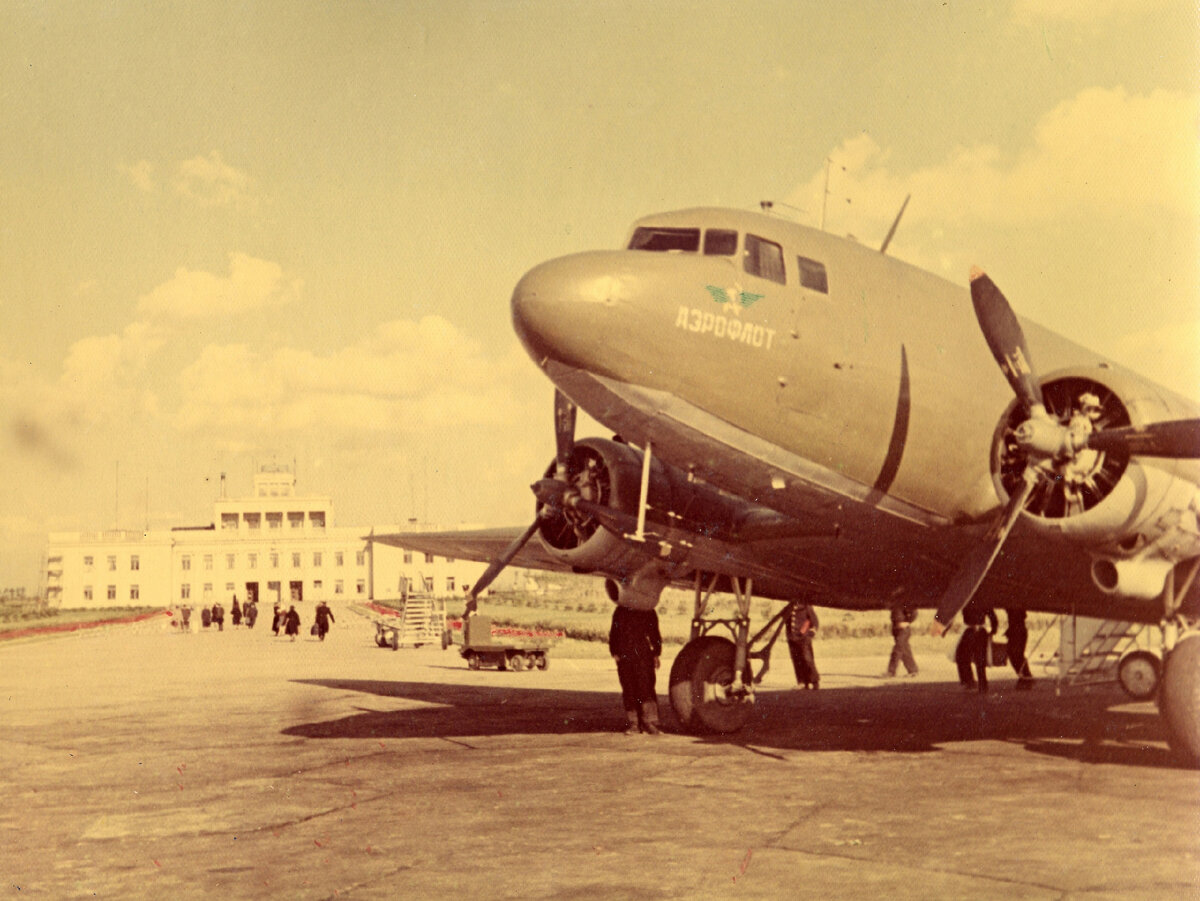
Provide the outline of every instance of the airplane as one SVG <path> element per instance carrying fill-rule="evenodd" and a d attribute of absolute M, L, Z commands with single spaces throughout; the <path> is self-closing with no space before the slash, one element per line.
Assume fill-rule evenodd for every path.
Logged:
<path fill-rule="evenodd" d="M 1157 698 L 1172 748 L 1194 766 L 1200 758 L 1200 405 L 1015 313 L 991 277 L 973 268 L 968 289 L 886 255 L 899 216 L 880 249 L 762 212 L 696 207 L 647 216 L 634 222 L 624 248 L 578 253 L 539 264 L 522 277 L 511 294 L 513 328 L 531 358 L 554 384 L 555 458 L 535 483 L 536 515 L 528 527 L 374 536 L 377 542 L 492 563 L 471 590 L 467 611 L 505 565 L 596 574 L 616 604 L 652 610 L 665 586 L 690 587 L 696 596 L 692 633 L 668 676 L 671 705 L 684 728 L 696 732 L 733 733 L 746 723 L 783 614 L 750 635 L 752 596 L 848 609 L 885 609 L 898 604 L 935 609 L 932 632 L 940 635 L 968 603 L 1161 624 L 1166 650 Z M 614 438 L 574 438 L 577 407 L 614 432 Z M 733 593 L 738 615 L 723 620 L 708 614 L 713 592 Z"/>

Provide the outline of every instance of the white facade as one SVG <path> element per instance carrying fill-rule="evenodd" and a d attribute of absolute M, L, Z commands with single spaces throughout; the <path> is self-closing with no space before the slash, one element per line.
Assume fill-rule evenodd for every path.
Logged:
<path fill-rule="evenodd" d="M 46 598 L 51 605 L 66 608 L 121 606 L 172 606 L 183 602 L 202 607 L 220 600 L 228 610 L 234 596 L 242 603 L 255 596 L 261 605 L 398 598 L 406 588 L 441 597 L 459 597 L 482 572 L 485 564 L 447 559 L 374 544 L 369 537 L 372 533 L 402 531 L 401 526 L 335 527 L 330 497 L 296 495 L 294 472 L 272 465 L 255 474 L 253 496 L 215 501 L 212 525 L 150 532 L 124 531 L 50 533 L 46 558 Z"/>

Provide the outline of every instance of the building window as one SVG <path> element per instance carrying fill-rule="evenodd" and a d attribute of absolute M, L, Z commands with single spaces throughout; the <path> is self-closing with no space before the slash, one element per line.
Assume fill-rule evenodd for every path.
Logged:
<path fill-rule="evenodd" d="M 129 596 L 131 601 L 136 601 L 140 599 L 140 587 L 136 584 L 130 585 L 130 592 Z"/>
<path fill-rule="evenodd" d="M 356 565 L 360 567 L 364 566 L 366 561 L 366 551 L 357 551 L 356 554 Z"/>
<path fill-rule="evenodd" d="M 309 519 L 311 527 L 318 530 L 324 530 L 325 526 L 325 515 L 324 511 L 314 511 L 309 513 Z"/>
<path fill-rule="evenodd" d="M 231 553 L 226 555 L 226 569 L 234 569 L 236 565 L 236 555 Z"/>
<path fill-rule="evenodd" d="M 446 557 L 445 560 L 446 563 L 450 564 L 455 562 L 455 558 L 450 557 Z"/>
<path fill-rule="evenodd" d="M 221 524 L 222 530 L 236 530 L 238 527 L 238 514 L 234 513 L 221 513 Z"/>
<path fill-rule="evenodd" d="M 117 590 L 115 585 L 107 585 L 107 599 L 111 601 L 116 600 L 117 596 Z"/>
<path fill-rule="evenodd" d="M 246 513 L 244 516 L 245 522 L 248 528 L 252 530 L 259 530 L 261 527 L 261 513 Z"/>
<path fill-rule="evenodd" d="M 335 552 L 335 565 L 338 567 L 342 567 L 344 564 L 344 556 L 343 552 Z"/>
<path fill-rule="evenodd" d="M 84 567 L 86 571 L 91 572 L 94 566 L 94 557 L 89 555 L 90 556 L 84 556 L 83 561 Z"/>
<path fill-rule="evenodd" d="M 208 554 L 204 556 L 204 566 L 205 570 L 213 570 L 213 555 Z"/>
<path fill-rule="evenodd" d="M 231 582 L 227 582 L 225 585 L 225 592 L 232 594 L 235 590 L 235 583 Z"/>
<path fill-rule="evenodd" d="M 427 576 L 423 578 L 423 590 L 428 594 L 432 594 L 434 590 L 434 580 L 432 576 Z"/>
<path fill-rule="evenodd" d="M 140 570 L 140 559 L 138 555 L 131 555 L 130 562 L 130 567 L 131 571 L 136 571 Z"/>
<path fill-rule="evenodd" d="M 304 514 L 301 512 L 288 512 L 287 517 L 290 529 L 301 529 L 304 521 Z"/>
<path fill-rule="evenodd" d="M 360 579 L 356 581 L 356 594 L 360 595 L 360 596 L 365 594 L 366 585 L 364 580 Z"/>
<path fill-rule="evenodd" d="M 321 592 L 323 589 L 323 580 L 314 580 L 313 587 L 315 592 Z"/>
<path fill-rule="evenodd" d="M 279 530 L 282 526 L 282 514 L 278 512 L 270 513 L 270 512 L 266 514 L 268 529 L 273 530 Z"/>
<path fill-rule="evenodd" d="M 248 569 L 256 569 L 258 561 L 258 553 L 248 553 Z"/>
<path fill-rule="evenodd" d="M 302 566 L 301 559 L 301 554 L 298 552 L 293 552 L 291 556 L 292 556 L 292 568 L 299 568 Z"/>
<path fill-rule="evenodd" d="M 453 594 L 455 591 L 455 576 L 450 576 L 446 578 L 446 592 L 449 594 Z"/>
<path fill-rule="evenodd" d="M 116 571 L 117 567 L 117 559 L 115 555 L 109 555 L 107 558 L 107 566 L 109 571 Z"/>
<path fill-rule="evenodd" d="M 206 602 L 212 599 L 213 592 L 213 587 L 212 583 L 205 583 L 203 589 L 203 595 Z"/>
<path fill-rule="evenodd" d="M 323 558 L 322 552 L 317 551 L 313 553 L 313 566 L 318 567 L 322 566 L 322 562 Z"/>
<path fill-rule="evenodd" d="M 335 595 L 341 596 L 344 592 L 344 585 L 343 580 L 335 580 L 335 585 L 334 589 Z"/>
<path fill-rule="evenodd" d="M 181 569 L 184 571 L 190 571 L 191 567 L 191 559 L 190 555 L 183 555 L 181 559 Z"/>
<path fill-rule="evenodd" d="M 403 554 L 403 564 L 411 564 L 413 561 L 413 552 L 406 550 Z"/>
<path fill-rule="evenodd" d="M 425 563 L 430 564 L 434 563 L 434 555 L 430 553 L 425 553 Z"/>
<path fill-rule="evenodd" d="M 190 587 L 191 589 L 190 583 L 185 583 L 181 585 L 181 599 L 186 600 L 190 599 L 191 594 Z"/>
<path fill-rule="evenodd" d="M 83 597 L 85 601 L 93 601 L 93 586 L 89 585 L 85 585 L 83 589 Z"/>
<path fill-rule="evenodd" d="M 279 554 L 276 552 L 272 552 L 270 555 L 270 564 L 271 568 L 279 568 Z"/>

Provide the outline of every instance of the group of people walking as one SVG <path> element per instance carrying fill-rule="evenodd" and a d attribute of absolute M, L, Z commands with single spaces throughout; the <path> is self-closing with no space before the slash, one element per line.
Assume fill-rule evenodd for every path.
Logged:
<path fill-rule="evenodd" d="M 290 605 L 286 611 L 280 604 L 275 604 L 271 628 L 275 636 L 282 634 L 294 641 L 299 634 L 301 619 L 294 605 Z M 230 615 L 233 627 L 238 627 L 244 623 L 247 628 L 254 628 L 258 615 L 257 601 L 249 600 L 242 606 L 235 595 L 231 604 Z M 312 633 L 323 642 L 335 617 L 325 601 L 320 601 L 315 609 Z M 200 608 L 202 628 L 214 627 L 219 631 L 223 631 L 225 619 L 225 607 L 218 601 L 211 605 Z M 182 631 L 191 632 L 192 607 L 185 603 L 179 607 L 179 626 Z"/>

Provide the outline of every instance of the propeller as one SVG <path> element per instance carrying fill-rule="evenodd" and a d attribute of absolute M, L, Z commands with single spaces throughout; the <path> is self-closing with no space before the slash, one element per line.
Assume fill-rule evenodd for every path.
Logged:
<path fill-rule="evenodd" d="M 499 555 L 491 560 L 488 566 L 471 588 L 464 612 L 464 618 L 477 610 L 478 595 L 487 588 L 520 551 L 538 529 L 542 519 L 543 512 L 556 495 L 560 500 L 567 487 L 568 464 L 574 447 L 574 436 L 577 406 L 556 388 L 554 406 L 556 452 L 554 478 L 539 480 L 533 487 L 542 505 L 532 523 Z M 544 500 L 538 486 L 554 486 L 557 490 L 544 489 L 549 500 Z"/>
<path fill-rule="evenodd" d="M 982 270 L 973 267 L 970 273 L 970 291 L 977 320 L 990 350 L 1029 417 L 1014 431 L 1014 439 L 1029 457 L 1019 485 L 981 543 L 969 553 L 942 595 L 930 631 L 934 635 L 944 634 L 951 621 L 970 601 L 994 563 L 1027 502 L 1042 478 L 1057 478 L 1062 469 L 1073 462 L 1082 450 L 1173 458 L 1200 458 L 1200 418 L 1094 430 L 1086 416 L 1064 423 L 1047 412 L 1040 383 L 1021 327 L 1004 294 Z"/>

